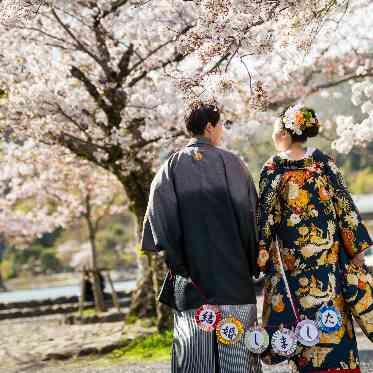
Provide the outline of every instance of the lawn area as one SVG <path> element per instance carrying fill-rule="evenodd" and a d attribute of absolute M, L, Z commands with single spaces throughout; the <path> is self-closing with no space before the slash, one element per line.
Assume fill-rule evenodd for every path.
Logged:
<path fill-rule="evenodd" d="M 146 360 L 159 361 L 167 360 L 170 358 L 173 336 L 172 331 L 167 331 L 161 334 L 157 333 L 149 336 L 139 337 L 132 341 L 127 345 L 110 353 L 106 358 L 112 361 L 120 360 L 142 361 Z"/>

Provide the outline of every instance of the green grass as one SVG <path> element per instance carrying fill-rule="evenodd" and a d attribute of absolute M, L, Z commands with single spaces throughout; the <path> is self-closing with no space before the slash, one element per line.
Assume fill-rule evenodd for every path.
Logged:
<path fill-rule="evenodd" d="M 156 333 L 151 335 L 139 337 L 131 341 L 129 340 L 123 340 L 124 346 L 106 355 L 101 356 L 93 355 L 85 357 L 79 357 L 63 362 L 56 362 L 55 366 L 64 366 L 67 370 L 85 367 L 106 368 L 133 362 L 148 362 L 169 361 L 171 357 L 171 349 L 173 336 L 172 331 L 168 331 L 161 334 Z"/>
<path fill-rule="evenodd" d="M 146 318 L 140 318 L 139 316 L 135 315 L 128 315 L 127 317 L 126 315 L 125 321 L 126 325 L 136 325 L 134 324 L 140 325 L 144 327 L 153 327 L 157 325 L 157 321 L 156 317 Z"/>
<path fill-rule="evenodd" d="M 127 345 L 119 349 L 113 351 L 108 357 L 111 360 L 123 360 L 121 359 L 130 360 L 150 360 L 155 361 L 166 360 L 170 358 L 172 343 L 173 336 L 172 331 L 167 331 L 160 334 L 158 333 L 143 337 L 139 337 L 132 341 Z"/>
<path fill-rule="evenodd" d="M 83 310 L 82 315 L 84 317 L 89 317 L 94 316 L 96 315 L 96 311 L 95 308 L 89 307 L 91 308 L 87 308 Z M 76 316 L 80 316 L 80 312 L 78 310 L 76 313 Z"/>

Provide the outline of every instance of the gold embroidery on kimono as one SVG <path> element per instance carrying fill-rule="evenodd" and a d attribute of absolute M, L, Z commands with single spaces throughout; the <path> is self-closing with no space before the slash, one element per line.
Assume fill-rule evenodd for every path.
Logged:
<path fill-rule="evenodd" d="M 342 327 L 333 333 L 321 333 L 319 345 L 312 347 L 305 347 L 291 359 L 299 370 L 351 368 L 358 367 L 356 340 L 351 315 L 348 311 L 341 291 L 342 273 L 340 265 L 340 254 L 344 253 L 352 257 L 370 246 L 371 240 L 347 189 L 336 165 L 328 156 L 317 150 L 310 157 L 299 161 L 292 161 L 276 156 L 266 163 L 261 173 L 260 190 L 260 202 L 258 216 L 260 250 L 267 251 L 268 255 L 261 254 L 259 265 L 269 276 L 265 283 L 265 296 L 263 312 L 263 326 L 270 325 L 269 334 L 273 334 L 273 323 L 295 327 L 296 321 L 282 281 L 279 263 L 272 244 L 276 237 L 282 241 L 281 253 L 290 288 L 301 317 L 315 320 L 316 314 L 322 305 L 333 305 L 342 315 Z M 368 308 L 368 299 L 363 298 L 358 301 L 359 316 L 373 321 L 373 310 L 364 315 Z M 355 284 L 362 286 L 373 279 L 370 275 L 357 277 L 355 273 L 349 273 L 349 279 Z M 281 361 L 278 357 L 268 354 L 263 358 L 275 362 Z"/>

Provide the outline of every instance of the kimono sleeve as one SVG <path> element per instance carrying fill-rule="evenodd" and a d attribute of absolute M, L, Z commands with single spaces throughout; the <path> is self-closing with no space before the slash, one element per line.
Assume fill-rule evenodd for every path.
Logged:
<path fill-rule="evenodd" d="M 280 207 L 278 192 L 278 187 L 281 177 L 280 173 L 276 171 L 275 164 L 270 160 L 264 167 L 261 173 L 260 180 L 259 205 L 257 214 L 257 218 L 259 241 L 259 251 L 257 263 L 262 272 L 266 272 L 268 267 L 269 253 L 272 242 L 275 240 L 276 232 L 276 226 L 281 218 Z"/>
<path fill-rule="evenodd" d="M 259 252 L 258 249 L 258 228 L 256 223 L 256 219 L 258 211 L 257 209 L 258 205 L 258 196 L 254 181 L 251 175 L 246 168 L 247 181 L 248 185 L 249 206 L 248 217 L 249 237 L 250 239 L 248 247 L 249 252 L 248 253 L 250 269 L 252 274 L 256 277 L 260 274 L 260 268 L 258 268 L 257 264 Z"/>
<path fill-rule="evenodd" d="M 256 222 L 257 211 L 258 201 L 258 195 L 253 178 L 248 169 L 243 165 L 245 170 L 246 178 L 247 176 L 248 192 L 250 208 L 249 214 L 250 218 L 250 222 Z M 253 236 L 257 239 L 258 235 L 257 228 L 256 224 L 252 224 L 253 230 Z"/>
<path fill-rule="evenodd" d="M 341 172 L 334 162 L 334 161 L 329 158 L 326 162 L 326 172 L 333 191 L 333 201 L 338 221 L 338 225 L 344 249 L 347 255 L 351 258 L 367 249 L 372 245 L 372 241 L 366 228 L 363 223 L 360 215 L 343 179 Z"/>
<path fill-rule="evenodd" d="M 258 252 L 258 231 L 256 222 L 258 201 L 258 196 L 254 181 L 249 171 L 244 163 L 239 159 L 242 170 L 247 183 L 248 207 L 247 211 L 244 209 L 242 218 L 243 224 L 241 224 L 242 228 L 246 230 L 247 243 L 246 247 L 248 259 L 249 267 L 252 275 L 256 277 L 260 274 L 260 270 L 257 266 Z"/>
<path fill-rule="evenodd" d="M 182 252 L 182 234 L 181 225 L 179 217 L 179 209 L 171 167 L 172 159 L 170 158 L 161 168 L 156 175 L 151 185 L 148 204 L 144 222 L 141 246 L 141 250 L 145 252 L 158 252 L 164 250 L 166 253 L 166 260 L 170 267 L 175 270 L 184 264 Z"/>

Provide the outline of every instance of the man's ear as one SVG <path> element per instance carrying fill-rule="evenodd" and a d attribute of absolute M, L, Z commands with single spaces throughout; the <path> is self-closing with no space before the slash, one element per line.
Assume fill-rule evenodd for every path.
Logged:
<path fill-rule="evenodd" d="M 210 133 L 213 126 L 212 125 L 209 121 L 205 129 L 206 132 Z"/>

